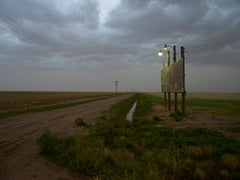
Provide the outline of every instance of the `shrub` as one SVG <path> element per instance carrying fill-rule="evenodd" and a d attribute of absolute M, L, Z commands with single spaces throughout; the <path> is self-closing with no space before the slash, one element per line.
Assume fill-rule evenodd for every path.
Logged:
<path fill-rule="evenodd" d="M 224 179 L 230 179 L 229 176 L 228 172 L 225 170 L 221 170 L 220 172 L 220 176 Z"/>
<path fill-rule="evenodd" d="M 204 156 L 207 157 L 211 157 L 215 152 L 215 148 L 212 146 L 209 145 L 205 146 L 201 149 L 203 149 Z"/>
<path fill-rule="evenodd" d="M 203 158 L 207 158 L 212 156 L 213 154 L 214 156 L 215 151 L 214 147 L 207 145 L 209 146 L 189 146 L 185 147 L 185 154 L 190 157 L 198 159 Z"/>
<path fill-rule="evenodd" d="M 237 157 L 233 155 L 228 154 L 224 154 L 224 156 L 223 154 L 220 160 L 221 164 L 221 165 L 225 167 L 225 168 L 232 169 L 237 169 L 239 166 L 239 161 Z"/>
<path fill-rule="evenodd" d="M 196 168 L 194 172 L 194 177 L 195 175 L 196 179 L 200 179 L 204 180 L 206 175 L 206 174 L 202 169 L 198 168 Z"/>
<path fill-rule="evenodd" d="M 58 139 L 56 135 L 56 134 L 49 130 L 46 130 L 43 134 L 38 140 L 37 143 L 40 148 L 40 153 L 44 154 L 53 155 L 53 156 L 56 155 L 57 147 L 59 143 Z"/>
<path fill-rule="evenodd" d="M 195 146 L 187 146 L 185 149 L 185 153 L 189 156 L 193 158 L 200 159 L 203 155 L 203 151 L 201 147 Z"/>
<path fill-rule="evenodd" d="M 154 122 L 160 122 L 161 120 L 161 118 L 157 116 L 154 116 L 153 119 Z"/>
<path fill-rule="evenodd" d="M 83 120 L 82 118 L 78 118 L 75 120 L 75 124 L 78 126 L 86 126 L 86 124 Z"/>
<path fill-rule="evenodd" d="M 179 122 L 183 120 L 183 117 L 182 112 L 181 114 L 178 110 L 177 112 L 174 112 L 170 114 L 170 118 L 171 116 L 175 121 Z"/>

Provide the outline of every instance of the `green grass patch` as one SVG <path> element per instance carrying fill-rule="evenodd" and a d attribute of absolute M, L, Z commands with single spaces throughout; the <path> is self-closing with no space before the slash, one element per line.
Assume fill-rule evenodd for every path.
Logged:
<path fill-rule="evenodd" d="M 174 112 L 170 114 L 170 118 L 171 116 L 175 121 L 179 122 L 182 121 L 184 116 L 183 115 L 181 112 L 177 111 L 178 112 Z"/>
<path fill-rule="evenodd" d="M 194 99 L 187 99 L 186 103 L 188 107 L 189 106 L 194 107 L 199 107 L 203 110 L 208 111 L 215 114 L 227 116 L 240 116 L 240 110 L 239 112 L 240 106 L 240 101 L 238 100 L 223 100 L 217 99 L 219 100 L 198 99 Z"/>
<path fill-rule="evenodd" d="M 158 96 L 147 94 L 137 94 L 136 96 L 138 103 L 135 113 L 135 116 L 143 116 L 143 117 L 147 115 L 152 109 L 155 104 L 161 104 L 162 102 L 162 98 Z"/>
<path fill-rule="evenodd" d="M 123 101 L 119 104 L 114 106 L 108 111 L 104 112 L 102 117 L 98 119 L 94 125 L 87 126 L 88 132 L 79 132 L 74 135 L 64 138 L 57 137 L 52 131 L 47 131 L 39 138 L 38 143 L 40 149 L 40 153 L 48 157 L 54 161 L 68 168 L 72 171 L 78 172 L 90 177 L 104 179 L 186 179 L 209 179 L 213 177 L 216 179 L 235 179 L 240 178 L 239 164 L 240 154 L 240 142 L 229 138 L 220 132 L 199 128 L 174 129 L 162 127 L 157 127 L 158 122 L 153 119 L 140 119 L 130 122 L 125 120 L 125 116 L 131 106 L 136 100 L 139 102 L 143 101 L 147 102 L 147 99 L 154 99 L 154 97 L 137 94 Z M 141 103 L 136 108 L 151 109 L 156 100 L 149 101 L 150 106 Z M 149 112 L 145 110 L 144 115 Z"/>

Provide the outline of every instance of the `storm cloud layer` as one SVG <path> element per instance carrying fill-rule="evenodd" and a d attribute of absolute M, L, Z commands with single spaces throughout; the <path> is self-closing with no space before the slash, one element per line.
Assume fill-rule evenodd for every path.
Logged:
<path fill-rule="evenodd" d="M 187 91 L 207 91 L 240 92 L 239 72 L 240 64 L 240 0 L 234 0 L 191 0 L 115 0 L 110 1 L 104 0 L 0 0 L 0 91 L 8 90 L 51 91 L 114 91 L 114 81 L 119 79 L 119 87 L 121 91 L 160 91 L 160 77 L 161 63 L 166 57 L 158 58 L 157 53 L 164 44 L 177 45 L 177 58 L 180 58 L 180 46 L 184 46 L 186 50 L 186 83 Z"/>

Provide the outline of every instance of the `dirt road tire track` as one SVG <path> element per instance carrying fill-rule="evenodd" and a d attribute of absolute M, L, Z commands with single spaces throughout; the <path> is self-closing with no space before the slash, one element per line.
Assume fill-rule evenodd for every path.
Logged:
<path fill-rule="evenodd" d="M 74 120 L 80 117 L 90 124 L 93 120 L 99 116 L 102 111 L 106 110 L 116 103 L 130 96 L 128 93 L 128 95 L 124 95 L 106 99 L 93 102 L 72 107 L 50 111 L 28 114 L 7 118 L 0 120 L 0 180 L 31 179 L 81 179 L 82 177 L 74 174 L 54 164 L 38 154 L 38 148 L 36 144 L 37 139 L 41 136 L 46 129 L 49 129 L 55 132 L 59 135 L 64 136 L 76 132 L 76 125 L 74 124 Z"/>

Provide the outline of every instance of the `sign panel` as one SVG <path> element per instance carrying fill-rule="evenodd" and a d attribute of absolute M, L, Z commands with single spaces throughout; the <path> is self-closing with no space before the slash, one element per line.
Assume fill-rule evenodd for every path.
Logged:
<path fill-rule="evenodd" d="M 161 74 L 161 86 L 162 92 L 168 92 L 169 88 L 169 67 L 166 67 L 162 69 Z"/>
<path fill-rule="evenodd" d="M 162 92 L 183 92 L 183 77 L 184 79 L 183 72 L 183 59 L 180 59 L 169 66 L 164 68 L 163 69 L 161 72 Z"/>

